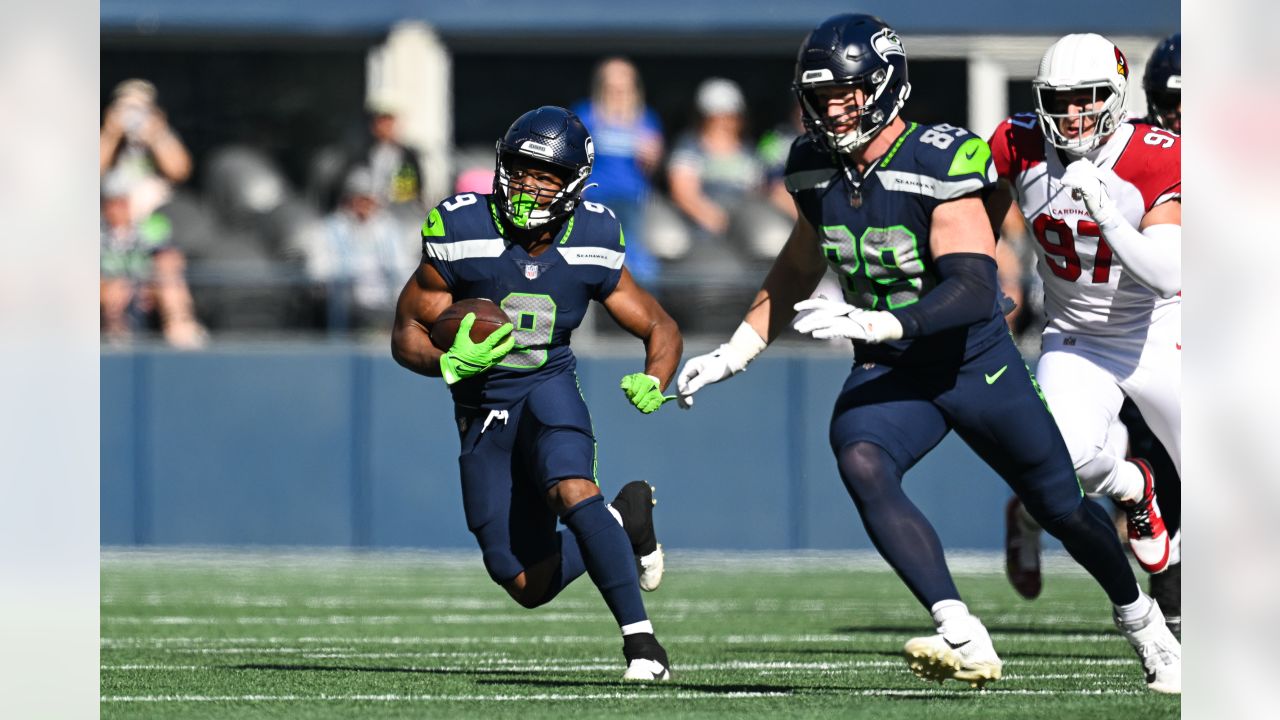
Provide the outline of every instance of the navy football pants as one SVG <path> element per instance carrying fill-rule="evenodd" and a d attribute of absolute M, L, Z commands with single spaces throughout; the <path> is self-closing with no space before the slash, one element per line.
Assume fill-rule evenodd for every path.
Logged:
<path fill-rule="evenodd" d="M 894 367 L 881 364 L 855 364 L 837 400 L 830 425 L 830 442 L 845 483 L 873 542 L 927 609 L 940 600 L 959 598 L 933 528 L 901 489 L 901 478 L 952 429 L 1009 484 L 1030 511 L 1102 585 L 1114 603 L 1136 600 L 1137 583 L 1103 510 L 1084 497 L 1064 442 L 1020 354 L 1008 336 L 959 366 Z"/>
<path fill-rule="evenodd" d="M 484 564 L 494 582 L 506 584 L 526 568 L 560 551 L 556 514 L 547 505 L 546 494 L 560 480 L 571 478 L 595 479 L 595 443 L 589 412 L 578 388 L 575 373 L 567 372 L 548 378 L 507 411 L 506 419 L 492 418 L 490 411 L 455 408 L 461 439 L 460 465 L 463 501 L 468 526 L 482 549 Z"/>

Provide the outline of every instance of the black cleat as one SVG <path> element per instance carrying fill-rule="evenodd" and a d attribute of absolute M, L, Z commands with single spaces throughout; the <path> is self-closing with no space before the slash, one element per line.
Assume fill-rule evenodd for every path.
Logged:
<path fill-rule="evenodd" d="M 1180 563 L 1168 565 L 1167 569 L 1162 573 L 1150 576 L 1150 594 L 1160 606 L 1165 615 L 1165 622 L 1171 632 L 1180 640 L 1181 635 L 1180 598 Z"/>
<path fill-rule="evenodd" d="M 653 497 L 653 489 L 646 481 L 633 481 L 623 486 L 611 504 L 621 518 L 623 527 L 631 543 L 636 562 L 640 588 L 645 591 L 653 591 L 660 585 L 664 570 L 664 554 L 660 545 L 656 540 L 653 521 L 653 508 L 656 502 Z"/>
<path fill-rule="evenodd" d="M 671 679 L 670 665 L 666 651 L 651 633 L 639 633 L 624 636 L 624 656 L 628 663 L 623 680 L 662 681 Z"/>

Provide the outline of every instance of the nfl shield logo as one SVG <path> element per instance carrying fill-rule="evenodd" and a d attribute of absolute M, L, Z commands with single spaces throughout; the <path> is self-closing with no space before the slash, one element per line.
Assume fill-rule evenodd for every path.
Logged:
<path fill-rule="evenodd" d="M 526 279 L 533 280 L 538 277 L 540 270 L 540 266 L 535 264 L 527 264 L 524 268 L 525 272 L 524 272 Z"/>

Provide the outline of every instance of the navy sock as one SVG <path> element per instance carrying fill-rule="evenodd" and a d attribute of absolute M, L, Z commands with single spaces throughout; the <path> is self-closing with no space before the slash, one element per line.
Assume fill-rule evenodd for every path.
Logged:
<path fill-rule="evenodd" d="M 1082 498 L 1078 506 L 1066 515 L 1053 519 L 1036 518 L 1047 532 L 1059 539 L 1070 555 L 1095 578 L 1114 605 L 1125 605 L 1137 599 L 1139 594 L 1136 580 L 1124 551 L 1117 538 L 1115 527 L 1102 506 L 1087 498 Z"/>
<path fill-rule="evenodd" d="M 548 603 L 566 587 L 585 572 L 586 568 L 581 551 L 576 538 L 572 532 L 565 530 L 558 533 L 560 545 L 560 564 L 550 581 L 546 593 L 538 602 L 538 606 Z"/>
<path fill-rule="evenodd" d="M 959 594 L 947 567 L 940 541 L 932 525 L 901 489 L 902 474 L 890 455 L 882 448 L 870 442 L 857 442 L 839 451 L 838 465 L 847 489 L 854 501 L 869 537 L 883 558 L 887 561 L 926 609 L 940 601 L 959 598 Z"/>
<path fill-rule="evenodd" d="M 647 620 L 647 616 L 641 598 L 634 558 L 629 539 L 622 527 L 608 510 L 602 496 L 597 495 L 572 506 L 561 519 L 575 537 L 588 573 L 602 595 L 620 627 Z"/>

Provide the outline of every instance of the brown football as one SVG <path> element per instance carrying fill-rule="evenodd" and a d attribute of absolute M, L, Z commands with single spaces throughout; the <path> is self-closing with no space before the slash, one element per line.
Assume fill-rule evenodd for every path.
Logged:
<path fill-rule="evenodd" d="M 484 298 L 472 298 L 459 301 L 445 309 L 430 327 L 430 339 L 438 349 L 447 350 L 451 347 L 462 319 L 469 313 L 475 313 L 476 318 L 470 332 L 470 339 L 474 342 L 481 342 L 500 326 L 511 322 L 507 315 L 496 303 Z"/>

